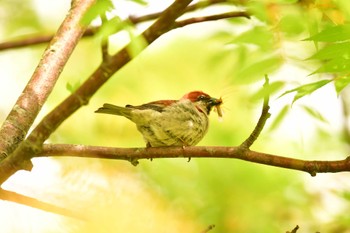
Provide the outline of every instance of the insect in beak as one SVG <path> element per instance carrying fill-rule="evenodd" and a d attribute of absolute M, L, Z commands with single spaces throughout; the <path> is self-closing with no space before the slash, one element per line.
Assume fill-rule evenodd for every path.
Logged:
<path fill-rule="evenodd" d="M 223 116 L 223 111 L 222 113 L 221 105 L 223 104 L 222 97 L 221 97 L 218 99 L 213 100 L 213 104 L 217 113 L 220 118 Z"/>

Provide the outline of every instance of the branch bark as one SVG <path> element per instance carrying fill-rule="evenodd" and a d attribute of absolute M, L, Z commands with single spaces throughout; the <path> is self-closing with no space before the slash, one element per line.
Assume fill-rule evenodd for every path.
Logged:
<path fill-rule="evenodd" d="M 84 31 L 85 27 L 80 25 L 80 20 L 86 11 L 94 2 L 94 0 L 85 1 L 79 0 L 73 2 L 70 12 L 49 45 L 46 49 L 39 64 L 36 69 L 33 75 L 15 104 L 7 118 L 4 122 L 0 130 L 0 161 L 5 158 L 14 151 L 20 142 L 22 142 L 28 131 L 32 125 L 42 106 L 51 92 L 64 66 Z"/>
<path fill-rule="evenodd" d="M 270 154 L 249 150 L 243 150 L 239 147 L 202 147 L 198 146 L 192 147 L 165 147 L 151 148 L 120 148 L 93 146 L 62 144 L 44 144 L 43 149 L 40 154 L 35 155 L 35 157 L 66 156 L 89 158 L 91 158 L 125 160 L 135 164 L 136 161 L 143 159 L 170 158 L 225 158 L 238 159 L 271 166 L 307 172 L 312 176 L 314 176 L 318 173 L 333 173 L 350 171 L 350 156 L 343 160 L 329 161 L 314 161 L 302 160 Z"/>

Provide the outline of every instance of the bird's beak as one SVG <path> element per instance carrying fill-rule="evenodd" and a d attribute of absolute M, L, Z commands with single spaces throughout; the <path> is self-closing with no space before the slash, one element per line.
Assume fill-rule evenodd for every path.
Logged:
<path fill-rule="evenodd" d="M 223 103 L 222 98 L 216 99 L 218 98 L 211 98 L 210 101 L 210 105 L 213 107 L 215 107 L 219 117 L 222 117 L 222 113 L 221 104 Z"/>
<path fill-rule="evenodd" d="M 210 98 L 210 103 L 213 107 L 214 106 L 222 104 L 222 100 L 220 97 L 219 99 L 215 98 L 211 97 L 213 98 Z"/>

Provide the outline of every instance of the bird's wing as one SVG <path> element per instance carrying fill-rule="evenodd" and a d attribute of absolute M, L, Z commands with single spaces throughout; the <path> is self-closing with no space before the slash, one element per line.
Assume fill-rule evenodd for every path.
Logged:
<path fill-rule="evenodd" d="M 159 112 L 163 112 L 165 107 L 173 104 L 177 102 L 177 100 L 158 100 L 160 101 L 155 101 L 144 104 L 137 106 L 130 105 L 126 105 L 127 108 L 131 108 L 141 110 L 154 110 Z"/>

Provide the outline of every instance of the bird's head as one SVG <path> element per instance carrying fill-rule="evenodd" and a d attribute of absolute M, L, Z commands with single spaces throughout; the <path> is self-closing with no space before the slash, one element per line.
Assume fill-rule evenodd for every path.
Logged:
<path fill-rule="evenodd" d="M 194 103 L 199 111 L 205 111 L 205 112 L 208 116 L 213 107 L 215 107 L 219 116 L 222 117 L 221 105 L 223 102 L 221 98 L 217 99 L 218 98 L 214 98 L 205 93 L 201 91 L 192 91 L 183 96 L 182 99 L 187 99 Z"/>

